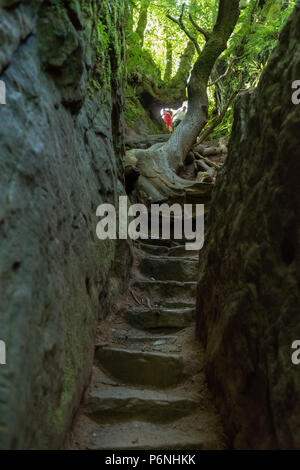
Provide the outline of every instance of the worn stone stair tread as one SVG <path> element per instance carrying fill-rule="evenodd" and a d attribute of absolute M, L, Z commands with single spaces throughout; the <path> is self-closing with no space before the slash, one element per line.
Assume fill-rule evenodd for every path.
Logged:
<path fill-rule="evenodd" d="M 154 245 L 143 243 L 139 243 L 139 247 L 143 252 L 158 256 L 163 255 L 168 255 L 169 251 L 169 247 L 166 246 Z"/>
<path fill-rule="evenodd" d="M 152 309 L 145 307 L 130 307 L 125 313 L 125 317 L 129 324 L 148 330 L 163 328 L 184 328 L 189 325 L 195 318 L 195 308 L 183 308 L 179 309 L 159 307 Z"/>
<path fill-rule="evenodd" d="M 169 248 L 168 255 L 170 257 L 178 257 L 197 258 L 198 260 L 198 255 L 199 257 L 198 251 L 188 250 L 186 250 L 184 245 L 180 245 L 182 246 L 173 247 Z"/>
<path fill-rule="evenodd" d="M 144 252 L 149 254 L 153 256 L 161 256 L 176 257 L 180 257 L 193 258 L 198 259 L 198 251 L 186 250 L 184 245 L 181 245 L 173 247 L 169 247 L 157 245 L 153 245 L 140 242 L 138 246 Z"/>
<path fill-rule="evenodd" d="M 175 299 L 166 299 L 159 303 L 159 307 L 170 309 L 181 309 L 190 308 L 194 309 L 196 308 L 196 304 L 195 299 L 191 298 L 192 299 L 181 299 L 183 300 Z"/>
<path fill-rule="evenodd" d="M 139 283 L 143 284 L 148 285 L 146 284 L 153 285 L 158 284 L 164 286 L 170 285 L 173 286 L 178 287 L 193 286 L 193 287 L 197 285 L 197 281 L 190 281 L 186 282 L 173 280 L 156 280 L 142 279 L 138 279 L 133 282 L 133 285 L 137 284 L 135 283 L 141 284 Z"/>
<path fill-rule="evenodd" d="M 146 276 L 153 277 L 158 280 L 164 280 L 186 282 L 192 282 L 197 280 L 197 271 L 198 261 L 197 259 L 180 257 L 160 257 L 146 256 L 141 259 L 139 263 L 139 269 L 142 274 Z"/>
<path fill-rule="evenodd" d="M 86 418 L 83 426 L 82 424 L 80 436 L 76 436 L 75 441 L 80 440 L 81 446 L 88 450 L 182 450 L 217 450 L 221 448 L 220 443 L 219 436 L 209 430 L 201 429 L 199 424 L 199 429 L 190 429 L 187 427 L 181 428 L 179 422 L 177 428 L 175 423 L 172 427 L 168 424 L 155 424 L 138 421 L 133 421 L 114 424 L 98 424 Z"/>
<path fill-rule="evenodd" d="M 194 257 L 195 259 L 191 259 L 190 257 L 178 256 L 166 256 L 168 255 L 155 256 L 150 255 L 144 257 L 148 259 L 158 260 L 162 260 L 166 261 L 170 263 L 173 262 L 177 262 L 181 263 L 186 261 L 187 262 L 191 263 L 195 262 L 196 263 L 196 257 Z M 169 252 L 171 249 L 170 247 Z"/>
<path fill-rule="evenodd" d="M 134 344 L 139 343 L 143 344 L 154 343 L 158 341 L 163 341 L 167 344 L 176 341 L 177 336 L 170 334 L 165 334 L 157 331 L 155 335 L 146 334 L 147 330 L 146 329 L 143 335 L 136 334 L 136 332 L 143 332 L 143 330 L 135 330 L 135 329 L 131 332 L 123 332 L 119 334 L 115 334 L 113 337 L 115 341 L 120 341 L 120 344 Z"/>
<path fill-rule="evenodd" d="M 165 388 L 173 386 L 177 384 L 184 379 L 184 365 L 182 357 L 177 354 L 166 354 L 158 352 L 145 352 L 138 350 L 127 350 L 123 348 L 114 346 L 101 346 L 96 348 L 95 355 L 96 364 L 109 374 L 125 383 Z"/>
<path fill-rule="evenodd" d="M 135 419 L 141 419 L 152 422 L 167 422 L 174 421 L 193 412 L 199 404 L 197 399 L 193 399 L 186 394 L 180 396 L 173 393 L 168 393 L 161 391 L 133 388 L 121 385 L 117 387 L 109 384 L 103 385 L 95 387 L 87 394 L 85 406 L 85 413 L 96 420 L 105 420 L 109 421 Z"/>
<path fill-rule="evenodd" d="M 169 248 L 171 246 L 172 242 L 170 239 L 162 239 L 164 238 L 154 239 L 149 238 L 147 239 L 146 239 L 141 242 L 142 241 L 139 241 L 135 242 L 139 244 L 141 243 L 145 245 L 156 246 L 164 246 Z"/>
<path fill-rule="evenodd" d="M 197 284 L 197 282 L 186 282 L 172 281 L 154 280 L 154 281 L 146 279 L 139 279 L 132 282 L 132 286 L 145 292 L 149 295 L 151 299 L 157 300 L 162 298 L 162 295 L 165 300 L 169 297 L 173 299 L 180 298 L 181 300 L 187 297 L 191 297 L 195 296 Z"/>
<path fill-rule="evenodd" d="M 189 265 L 197 265 L 198 263 L 198 257 L 194 256 L 193 257 L 187 256 L 178 256 L 158 255 L 160 256 L 146 254 L 142 259 L 153 260 L 154 264 L 156 262 L 165 262 L 172 265 L 172 264 L 177 263 L 189 263 Z"/>

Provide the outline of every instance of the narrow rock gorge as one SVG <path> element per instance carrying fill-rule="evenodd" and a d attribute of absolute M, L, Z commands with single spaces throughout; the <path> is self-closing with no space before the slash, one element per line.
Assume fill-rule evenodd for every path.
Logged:
<path fill-rule="evenodd" d="M 300 449 L 300 258 L 300 105 L 291 96 L 300 85 L 300 3 L 293 0 L 190 0 L 186 3 L 173 0 L 0 0 L 0 450 L 96 450 L 106 452 L 148 450 L 225 450 Z M 103 203 L 115 210 L 114 235 L 99 237 L 99 218 L 107 215 L 96 210 Z M 149 236 L 133 237 L 127 222 L 146 211 L 147 218 L 140 232 Z M 162 209 L 154 205 L 165 203 L 166 211 L 156 225 L 162 232 L 152 237 L 152 217 Z M 298 344 L 298 363 L 292 360 L 294 342 Z M 119 210 L 120 196 L 126 196 L 125 208 Z M 202 221 L 205 225 L 205 240 L 202 248 Z M 185 248 L 195 242 L 199 242 L 194 251 Z"/>

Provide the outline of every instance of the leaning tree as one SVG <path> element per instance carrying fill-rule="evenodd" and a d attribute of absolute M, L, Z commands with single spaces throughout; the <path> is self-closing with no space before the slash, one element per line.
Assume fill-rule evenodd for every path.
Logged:
<path fill-rule="evenodd" d="M 185 180 L 180 178 L 177 174 L 197 137 L 208 121 L 208 100 L 207 89 L 211 73 L 215 63 L 222 52 L 226 49 L 228 41 L 234 29 L 239 17 L 239 0 L 219 0 L 218 16 L 213 31 L 207 31 L 197 24 L 193 17 L 189 14 L 189 21 L 197 33 L 196 35 L 192 34 L 184 23 L 185 3 L 182 7 L 180 17 L 177 19 L 168 14 L 169 19 L 177 24 L 187 35 L 194 45 L 199 56 L 193 68 L 188 86 L 188 111 L 185 119 L 174 132 L 165 144 L 157 144 L 146 150 L 134 150 L 130 152 L 131 162 L 133 158 L 140 173 L 137 183 L 137 188 L 139 199 L 146 203 L 160 202 L 170 199 L 184 200 L 187 194 L 204 195 L 211 191 L 210 185 Z M 205 39 L 205 44 L 202 50 L 197 40 L 198 33 L 202 34 Z"/>

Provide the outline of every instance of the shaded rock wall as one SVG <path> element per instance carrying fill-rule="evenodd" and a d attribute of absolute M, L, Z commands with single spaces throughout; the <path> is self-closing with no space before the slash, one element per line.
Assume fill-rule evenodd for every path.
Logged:
<path fill-rule="evenodd" d="M 292 82 L 300 78 L 300 6 L 297 6 L 281 35 L 280 43 L 271 58 L 257 89 L 240 97 L 235 108 L 235 118 L 228 159 L 218 177 L 212 200 L 205 246 L 200 255 L 200 267 L 197 299 L 198 332 L 206 347 L 208 380 L 214 393 L 233 447 L 239 449 L 300 448 L 300 367 L 291 364 L 292 342 L 300 339 L 300 269 L 299 231 L 300 227 L 300 106 L 292 105 Z"/>
<path fill-rule="evenodd" d="M 124 0 L 110 2 L 43 0 L 22 1 L 2 0 L 0 4 L 0 78 L 7 86 L 7 104 L 0 108 L 0 337 L 7 344 L 7 365 L 0 368 L 0 449 L 55 448 L 60 446 L 89 379 L 93 359 L 95 330 L 98 319 L 103 316 L 120 286 L 114 273 L 114 260 L 117 255 L 118 264 L 116 270 L 123 275 L 130 259 L 128 252 L 113 241 L 101 242 L 96 238 L 96 207 L 103 202 L 114 202 L 123 188 L 118 178 L 122 180 L 123 134 L 123 86 L 125 50 L 123 28 L 125 16 Z"/>

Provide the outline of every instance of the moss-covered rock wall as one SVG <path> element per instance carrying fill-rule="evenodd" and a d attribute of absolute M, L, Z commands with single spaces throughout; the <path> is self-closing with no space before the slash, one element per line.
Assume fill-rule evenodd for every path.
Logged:
<path fill-rule="evenodd" d="M 29 0 L 25 1 L 1 0 L 0 5 L 0 79 L 6 83 L 7 104 L 0 107 L 0 339 L 6 342 L 8 363 L 0 368 L 0 449 L 60 448 L 89 379 L 93 360 L 95 331 L 98 320 L 106 314 L 109 300 L 120 287 L 113 271 L 117 252 L 119 274 L 127 261 L 127 252 L 117 247 L 115 241 L 99 241 L 96 236 L 96 207 L 103 202 L 114 202 L 123 189 L 123 85 L 125 66 L 124 26 L 126 13 L 124 0 L 97 2 L 93 0 Z"/>
<path fill-rule="evenodd" d="M 297 7 L 281 35 L 279 46 L 275 50 L 255 92 L 242 94 L 237 103 L 228 159 L 217 180 L 212 199 L 205 245 L 201 252 L 198 291 L 198 332 L 206 347 L 208 380 L 215 395 L 232 446 L 237 449 L 300 449 L 300 368 L 292 363 L 292 343 L 300 338 L 299 310 L 300 306 L 299 288 L 300 282 L 299 260 L 300 182 L 299 147 L 300 106 L 292 104 L 292 82 L 300 78 L 300 6 Z"/>

